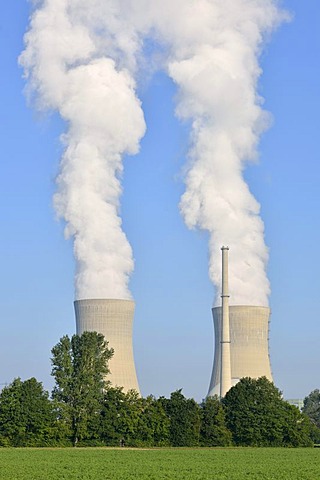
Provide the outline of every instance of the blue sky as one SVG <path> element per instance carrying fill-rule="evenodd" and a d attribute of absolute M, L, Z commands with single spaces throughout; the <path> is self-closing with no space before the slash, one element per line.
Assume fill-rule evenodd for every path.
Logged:
<path fill-rule="evenodd" d="M 287 398 L 301 398 L 319 386 L 320 302 L 320 282 L 318 272 L 320 264 L 319 242 L 320 169 L 318 148 L 320 99 L 319 90 L 320 83 L 319 34 L 320 4 L 315 0 L 286 0 L 282 4 L 294 14 L 292 22 L 283 25 L 273 36 L 261 58 L 263 73 L 259 90 L 265 101 L 265 108 L 273 114 L 273 125 L 261 138 L 259 164 L 247 168 L 245 175 L 252 191 L 261 204 L 270 256 L 268 271 L 272 289 L 271 304 L 270 354 L 274 380 Z M 134 251 L 135 269 L 130 285 L 136 304 L 134 342 L 137 372 L 143 394 L 167 395 L 178 388 L 199 400 L 207 394 L 213 359 L 213 333 L 211 310 L 214 292 L 208 277 L 207 238 L 206 233 L 188 230 L 179 214 L 178 203 L 184 188 L 181 174 L 188 147 L 188 130 L 174 118 L 175 86 L 160 72 L 143 86 L 140 93 L 148 127 L 139 155 L 125 159 L 122 205 L 123 225 Z M 0 284 L 0 383 L 10 382 L 15 377 L 27 378 L 34 376 L 50 389 L 52 385 L 50 374 L 50 350 L 63 334 L 74 334 L 75 326 L 73 307 L 73 270 L 72 244 L 63 239 L 63 226 L 55 220 L 52 202 L 61 149 L 59 137 L 64 127 L 58 116 L 39 114 L 29 107 L 23 94 L 24 82 L 16 60 L 23 47 L 23 35 L 28 25 L 29 5 L 25 0 L 4 3 L 0 20 L 1 67 L 0 112 L 0 135 L 2 158 L 2 174 L 0 178 L 0 206 L 2 229 L 0 240 L 1 263 Z"/>

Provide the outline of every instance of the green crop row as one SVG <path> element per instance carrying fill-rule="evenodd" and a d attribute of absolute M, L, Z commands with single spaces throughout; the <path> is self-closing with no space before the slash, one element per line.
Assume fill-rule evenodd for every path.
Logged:
<path fill-rule="evenodd" d="M 146 480 L 168 480 L 172 479 L 197 480 L 313 480 L 320 478 L 320 449 L 248 448 L 194 449 L 190 448 L 154 449 L 136 449 L 86 448 L 48 449 L 0 449 L 0 480 L 129 480 L 133 479 Z"/>

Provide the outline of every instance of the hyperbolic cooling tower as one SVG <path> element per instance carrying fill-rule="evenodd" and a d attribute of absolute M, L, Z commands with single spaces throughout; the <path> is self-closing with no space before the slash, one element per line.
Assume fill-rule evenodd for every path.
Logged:
<path fill-rule="evenodd" d="M 268 347 L 268 339 L 270 310 L 268 307 L 256 306 L 229 306 L 229 313 L 230 333 L 231 381 L 233 387 L 241 378 L 245 377 L 258 378 L 265 375 L 270 381 L 273 381 L 272 377 Z M 214 363 L 208 396 L 220 395 L 221 344 L 222 310 L 221 306 L 212 309 L 215 335 L 215 340 Z"/>
<path fill-rule="evenodd" d="M 79 336 L 86 331 L 95 331 L 103 334 L 109 346 L 114 349 L 114 354 L 112 358 L 109 362 L 110 373 L 107 378 L 115 386 L 123 387 L 124 392 L 133 389 L 140 393 L 136 374 L 134 361 L 132 341 L 132 333 L 134 310 L 135 306 L 134 302 L 130 300 L 114 299 L 83 299 L 74 302 L 76 321 L 76 331 Z"/>

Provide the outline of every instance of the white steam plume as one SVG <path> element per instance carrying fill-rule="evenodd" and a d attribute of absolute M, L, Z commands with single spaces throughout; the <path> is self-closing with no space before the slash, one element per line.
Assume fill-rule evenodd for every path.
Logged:
<path fill-rule="evenodd" d="M 160 29 L 170 48 L 167 66 L 168 73 L 178 87 L 177 114 L 181 119 L 192 121 L 192 143 L 186 180 L 186 190 L 181 200 L 180 209 L 188 228 L 198 227 L 209 232 L 209 274 L 219 293 L 221 282 L 221 245 L 230 245 L 230 291 L 232 304 L 267 305 L 270 288 L 266 272 L 268 253 L 264 240 L 264 225 L 259 215 L 260 206 L 251 193 L 243 177 L 243 170 L 246 162 L 257 158 L 256 148 L 259 136 L 268 124 L 268 117 L 261 107 L 262 100 L 257 93 L 257 83 L 261 72 L 258 59 L 265 36 L 286 17 L 277 7 L 277 2 L 270 0 L 234 0 L 183 1 L 171 2 L 162 16 Z"/>
<path fill-rule="evenodd" d="M 189 228 L 197 227 L 209 232 L 210 278 L 220 291 L 220 246 L 230 245 L 230 287 L 232 303 L 267 305 L 270 288 L 266 273 L 268 253 L 264 240 L 264 225 L 259 215 L 260 207 L 243 179 L 243 170 L 247 162 L 255 159 L 259 136 L 269 121 L 261 107 L 262 101 L 257 92 L 257 85 L 261 71 L 258 61 L 265 37 L 286 17 L 273 0 L 45 0 L 33 15 L 30 29 L 26 37 L 26 49 L 21 58 L 31 89 L 37 94 L 41 107 L 56 109 L 68 123 L 69 129 L 64 138 L 66 148 L 62 161 L 55 203 L 58 212 L 67 222 L 66 232 L 73 237 L 77 262 L 76 297 L 129 297 L 128 282 L 133 266 L 131 249 L 122 230 L 118 212 L 121 189 L 119 178 L 122 168 L 121 160 L 124 153 L 136 153 L 145 130 L 143 114 L 135 92 L 135 78 L 140 65 L 164 68 L 178 87 L 177 115 L 192 124 L 192 142 L 186 179 L 186 190 L 179 206 Z M 160 47 L 155 58 L 143 59 L 143 42 L 149 36 Z"/>
<path fill-rule="evenodd" d="M 135 82 L 131 72 L 135 67 L 135 51 L 139 49 L 139 41 L 129 27 L 122 31 L 117 24 L 119 16 L 109 1 L 107 9 L 100 1 L 84 0 L 46 0 L 33 15 L 30 29 L 25 38 L 26 48 L 20 59 L 29 80 L 29 87 L 36 94 L 39 107 L 57 110 L 68 125 L 68 130 L 63 139 L 66 147 L 61 163 L 61 170 L 57 180 L 58 189 L 54 201 L 57 212 L 66 222 L 65 235 L 73 237 L 76 262 L 76 298 L 131 298 L 128 288 L 129 276 L 133 269 L 133 261 L 131 248 L 122 229 L 119 214 L 119 199 L 121 192 L 119 177 L 122 171 L 122 156 L 127 153 L 132 154 L 137 153 L 140 140 L 145 130 L 144 118 L 140 103 L 135 94 Z"/>

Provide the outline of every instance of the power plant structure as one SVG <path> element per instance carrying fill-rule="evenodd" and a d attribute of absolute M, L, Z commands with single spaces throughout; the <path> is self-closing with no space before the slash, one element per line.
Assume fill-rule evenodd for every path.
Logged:
<path fill-rule="evenodd" d="M 264 375 L 268 380 L 273 381 L 271 370 L 269 352 L 269 328 L 270 308 L 262 306 L 235 305 L 229 306 L 228 283 L 228 247 L 222 247 L 222 306 L 212 308 L 214 326 L 215 342 L 213 369 L 209 388 L 208 396 L 218 395 L 220 398 L 225 396 L 228 390 L 244 377 L 258 378 Z"/>
<path fill-rule="evenodd" d="M 229 310 L 228 264 L 228 247 L 222 247 L 222 290 L 221 297 L 222 301 L 221 312 L 221 321 L 220 344 L 221 353 L 220 354 L 221 358 L 220 367 L 220 397 L 224 397 L 227 392 L 231 387 L 231 363 L 230 340 Z"/>
<path fill-rule="evenodd" d="M 84 299 L 74 301 L 76 324 L 76 333 L 79 335 L 86 331 L 95 331 L 104 335 L 109 347 L 114 349 L 114 354 L 109 363 L 110 373 L 107 378 L 113 386 L 123 387 L 124 392 L 133 389 L 140 393 L 135 367 L 133 351 L 132 338 L 133 321 L 135 305 L 134 301 L 130 300 L 116 299 Z"/>

